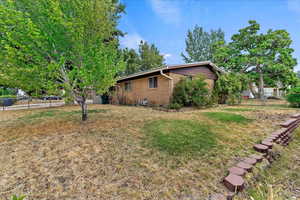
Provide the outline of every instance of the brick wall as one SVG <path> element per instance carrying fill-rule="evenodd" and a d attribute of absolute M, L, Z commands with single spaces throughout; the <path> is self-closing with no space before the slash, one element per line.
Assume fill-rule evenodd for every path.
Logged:
<path fill-rule="evenodd" d="M 113 94 L 112 103 L 117 104 L 139 104 L 145 99 L 147 99 L 148 103 L 158 105 L 167 105 L 169 104 L 174 86 L 183 78 L 186 76 L 178 74 L 172 73 L 165 73 L 173 78 L 173 82 L 165 77 L 160 75 L 152 76 L 147 77 L 133 80 L 130 80 L 131 84 L 131 91 L 125 91 L 125 85 L 126 81 L 117 84 L 115 95 Z M 149 84 L 148 79 L 151 77 L 157 77 L 158 84 L 158 88 L 149 88 Z M 210 89 L 213 89 L 214 85 L 214 80 L 210 79 L 204 80 L 207 82 Z"/>
<path fill-rule="evenodd" d="M 116 89 L 116 95 L 113 96 L 113 103 L 137 104 L 141 102 L 142 100 L 147 99 L 147 100 L 150 104 L 163 105 L 167 105 L 169 102 L 171 92 L 171 83 L 169 79 L 160 75 L 155 75 L 157 76 L 151 76 L 143 78 L 132 80 L 130 80 L 131 84 L 131 91 L 125 91 L 125 82 L 118 83 Z M 157 81 L 158 85 L 157 88 L 149 88 L 149 80 L 147 80 L 151 77 L 157 77 Z M 119 101 L 124 101 L 122 102 Z"/>

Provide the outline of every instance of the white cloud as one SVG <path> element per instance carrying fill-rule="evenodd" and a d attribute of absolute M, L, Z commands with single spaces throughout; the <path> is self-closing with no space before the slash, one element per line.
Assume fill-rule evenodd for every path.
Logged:
<path fill-rule="evenodd" d="M 180 8 L 178 4 L 178 1 L 170 0 L 150 0 L 151 5 L 154 12 L 166 23 L 176 25 L 180 24 L 181 20 L 181 15 Z"/>
<path fill-rule="evenodd" d="M 300 0 L 288 0 L 288 9 L 292 11 L 299 12 L 300 14 Z"/>
<path fill-rule="evenodd" d="M 162 53 L 163 57 L 166 59 L 170 58 L 172 55 L 173 54 L 166 53 Z"/>
<path fill-rule="evenodd" d="M 124 35 L 126 36 L 120 39 L 121 46 L 134 49 L 138 49 L 138 47 L 140 43 L 141 39 L 143 41 L 145 40 L 137 33 L 134 33 L 130 34 Z"/>

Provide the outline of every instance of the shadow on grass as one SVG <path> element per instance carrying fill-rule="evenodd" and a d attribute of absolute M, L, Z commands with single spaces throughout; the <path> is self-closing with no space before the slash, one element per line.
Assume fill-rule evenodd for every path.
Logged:
<path fill-rule="evenodd" d="M 232 113 L 222 112 L 204 112 L 203 115 L 213 120 L 216 120 L 222 122 L 227 122 L 231 123 L 232 122 L 237 123 L 241 123 L 245 124 L 250 122 L 254 120 L 250 119 L 249 119 L 241 115 Z"/>
<path fill-rule="evenodd" d="M 244 108 L 225 108 L 221 110 L 227 111 L 238 112 L 246 112 L 251 111 L 255 111 L 258 109 Z"/>
<path fill-rule="evenodd" d="M 216 134 L 211 131 L 208 126 L 195 121 L 189 120 L 156 120 L 148 123 L 144 125 L 144 130 L 148 137 L 147 143 L 151 146 L 172 155 L 191 154 L 191 155 L 198 154 L 204 154 L 216 146 Z"/>
<path fill-rule="evenodd" d="M 64 117 L 72 117 L 77 115 L 80 116 L 81 114 L 81 110 L 70 111 L 56 110 L 45 110 L 47 111 L 43 111 L 27 115 L 24 116 L 17 119 L 25 122 L 32 122 L 37 120 L 50 118 L 57 117 L 59 118 Z M 104 113 L 108 111 L 104 109 L 94 109 L 92 110 L 88 110 L 89 115 L 90 114 L 99 113 Z"/>

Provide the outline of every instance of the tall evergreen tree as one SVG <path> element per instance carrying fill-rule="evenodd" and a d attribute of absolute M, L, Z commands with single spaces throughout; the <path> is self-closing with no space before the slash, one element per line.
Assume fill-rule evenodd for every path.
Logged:
<path fill-rule="evenodd" d="M 123 52 L 123 57 L 126 64 L 126 66 L 124 72 L 121 74 L 128 75 L 138 72 L 140 69 L 140 59 L 138 53 L 133 49 L 124 48 L 122 54 Z"/>
<path fill-rule="evenodd" d="M 139 50 L 138 50 L 140 58 L 140 71 L 145 71 L 151 69 L 161 67 L 163 64 L 164 66 L 164 60 L 165 62 L 163 55 L 161 55 L 157 47 L 153 44 L 149 45 L 147 42 L 141 41 L 139 46 Z"/>
<path fill-rule="evenodd" d="M 139 45 L 139 48 L 137 53 L 134 49 L 129 49 L 127 48 L 123 49 L 123 56 L 126 63 L 126 68 L 124 72 L 122 73 L 125 75 L 129 75 L 140 71 L 144 71 L 160 67 L 164 65 L 165 60 L 163 55 L 161 55 L 157 47 L 153 44 L 148 44 L 147 42 L 141 41 Z"/>
<path fill-rule="evenodd" d="M 185 50 L 187 54 L 186 56 L 184 53 L 180 53 L 186 63 L 196 62 L 201 61 L 212 61 L 214 49 L 213 48 L 213 44 L 220 41 L 224 41 L 224 33 L 221 29 L 213 30 L 209 31 L 211 32 L 206 32 L 203 28 L 196 25 L 193 30 L 188 30 L 187 37 L 185 41 L 186 45 L 186 46 Z"/>

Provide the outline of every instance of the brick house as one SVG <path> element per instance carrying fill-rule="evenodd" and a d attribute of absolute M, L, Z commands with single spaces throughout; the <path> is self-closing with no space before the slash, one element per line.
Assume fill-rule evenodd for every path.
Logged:
<path fill-rule="evenodd" d="M 193 77 L 200 74 L 204 75 L 209 88 L 212 89 L 216 80 L 218 76 L 217 74 L 222 72 L 218 67 L 211 62 L 207 61 L 201 62 L 187 64 L 167 66 L 162 68 L 137 73 L 124 77 L 120 78 L 117 82 L 112 98 L 112 104 L 139 104 L 162 105 L 169 105 L 172 95 L 174 86 L 184 77 Z"/>

